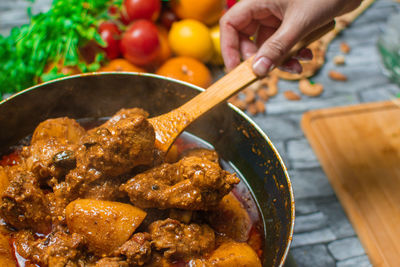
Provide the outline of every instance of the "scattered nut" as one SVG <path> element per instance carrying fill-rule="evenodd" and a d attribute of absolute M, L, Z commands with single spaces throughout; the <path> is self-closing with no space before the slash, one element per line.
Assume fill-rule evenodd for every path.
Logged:
<path fill-rule="evenodd" d="M 246 101 L 244 102 L 248 104 L 254 102 L 256 97 L 255 91 L 251 90 L 244 92 L 245 94 L 245 100 L 243 101 Z"/>
<path fill-rule="evenodd" d="M 254 82 L 247 87 L 244 91 L 247 90 L 252 90 L 256 91 L 258 89 L 262 86 L 262 81 L 260 80 L 258 80 Z"/>
<path fill-rule="evenodd" d="M 338 18 L 340 19 L 337 19 L 336 23 L 341 25 L 342 27 L 346 27 L 350 25 L 351 22 L 343 18 Z"/>
<path fill-rule="evenodd" d="M 289 91 L 285 91 L 284 94 L 285 98 L 292 101 L 297 101 L 301 99 L 300 95 L 299 95 L 293 91 L 291 90 L 287 90 Z"/>
<path fill-rule="evenodd" d="M 265 103 L 262 101 L 261 100 L 257 100 L 255 103 L 255 107 L 256 107 L 258 113 L 265 113 Z"/>
<path fill-rule="evenodd" d="M 334 57 L 333 60 L 336 65 L 341 65 L 345 64 L 345 57 L 342 55 L 338 55 Z"/>
<path fill-rule="evenodd" d="M 299 88 L 300 92 L 307 96 L 314 97 L 318 96 L 323 92 L 323 88 L 324 89 L 322 84 L 316 83 L 315 84 L 311 83 L 308 79 L 303 79 L 299 81 Z"/>
<path fill-rule="evenodd" d="M 264 101 L 268 101 L 269 98 L 268 91 L 266 88 L 260 88 L 257 92 L 258 97 L 262 100 Z"/>
<path fill-rule="evenodd" d="M 252 103 L 248 105 L 247 110 L 251 115 L 256 115 L 258 110 L 257 109 L 256 104 L 254 103 Z"/>
<path fill-rule="evenodd" d="M 343 53 L 348 54 L 350 52 L 351 48 L 347 43 L 343 42 L 340 44 L 340 49 Z"/>
<path fill-rule="evenodd" d="M 275 96 L 278 92 L 278 83 L 279 79 L 277 75 L 274 75 L 267 78 L 266 77 L 266 81 L 265 81 L 268 87 L 268 96 Z"/>
<path fill-rule="evenodd" d="M 347 81 L 347 76 L 337 71 L 332 70 L 330 71 L 329 72 L 329 76 L 332 80 L 341 81 Z"/>
<path fill-rule="evenodd" d="M 234 95 L 227 100 L 229 103 L 233 102 L 239 99 L 238 94 L 236 94 Z"/>

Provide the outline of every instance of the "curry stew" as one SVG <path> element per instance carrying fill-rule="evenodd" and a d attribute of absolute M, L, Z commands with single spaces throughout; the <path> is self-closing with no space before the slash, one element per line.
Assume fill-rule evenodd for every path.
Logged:
<path fill-rule="evenodd" d="M 166 157 L 160 157 L 154 146 L 155 138 L 154 129 L 147 119 L 148 114 L 140 109 L 122 109 L 103 124 L 90 129 L 82 127 L 77 121 L 65 117 L 46 120 L 38 125 L 31 138 L 22 145 L 13 148 L 14 152 L 2 157 L 0 169 L 0 266 L 175 266 L 261 266 L 263 236 L 260 218 L 249 212 L 250 206 L 256 210 L 255 204 L 248 199 L 244 201 L 238 188 L 244 187 L 237 175 L 221 168 L 219 157 L 214 150 L 201 148 L 183 139 L 178 140 Z"/>

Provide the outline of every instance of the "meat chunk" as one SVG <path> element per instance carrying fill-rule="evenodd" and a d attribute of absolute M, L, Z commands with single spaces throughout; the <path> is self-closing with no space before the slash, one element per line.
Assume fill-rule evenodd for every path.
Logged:
<path fill-rule="evenodd" d="M 235 174 L 231 174 L 226 171 L 221 169 L 218 164 L 207 160 L 196 157 L 186 157 L 176 163 L 172 164 L 167 163 L 137 175 L 121 186 L 121 190 L 126 191 L 128 194 L 132 203 L 139 207 L 146 208 L 157 208 L 161 209 L 174 208 L 193 210 L 206 210 L 217 205 L 223 197 L 231 191 L 234 185 L 240 181 Z"/>
<path fill-rule="evenodd" d="M 180 259 L 193 258 L 204 254 L 213 250 L 215 246 L 215 235 L 213 230 L 207 225 L 199 225 L 194 223 L 187 225 L 183 224 L 178 221 L 171 219 L 165 219 L 167 220 L 153 222 L 149 227 L 152 242 L 156 250 L 163 251 L 164 256 L 168 258 Z"/>
<path fill-rule="evenodd" d="M 114 253 L 116 256 L 123 255 L 127 258 L 126 259 L 130 266 L 142 266 L 146 263 L 150 261 L 151 257 L 151 250 L 150 235 L 147 233 L 138 233 L 133 235 L 131 239 L 126 242 Z"/>
<path fill-rule="evenodd" d="M 147 118 L 148 118 L 149 114 L 144 110 L 139 108 L 135 108 L 125 109 L 123 108 L 116 113 L 100 127 L 108 128 L 113 125 L 117 124 L 120 120 L 128 118 L 131 118 L 139 115 L 140 116 Z"/>
<path fill-rule="evenodd" d="M 17 252 L 23 257 L 41 266 L 82 266 L 86 262 L 85 257 L 82 253 L 85 243 L 81 235 L 75 234 L 70 235 L 63 232 L 56 232 L 42 238 L 35 238 L 33 234 L 29 231 L 19 231 L 15 236 L 15 243 Z"/>
<path fill-rule="evenodd" d="M 48 233 L 51 228 L 51 219 L 48 201 L 44 193 L 40 188 L 37 179 L 34 174 L 26 170 L 20 166 L 16 165 L 8 169 L 8 176 L 10 181 L 9 185 L 2 196 L 2 202 L 0 208 L 1 217 L 10 225 L 17 229 L 24 229 L 29 228 L 41 233 Z"/>
<path fill-rule="evenodd" d="M 74 169 L 76 164 L 74 151 L 78 148 L 81 138 L 85 135 L 85 131 L 75 120 L 64 117 L 63 118 L 49 119 L 39 124 L 33 134 L 30 146 L 24 148 L 23 155 L 26 159 L 28 169 L 35 173 L 39 178 L 58 177 L 65 175 L 69 170 Z"/>
<path fill-rule="evenodd" d="M 87 186 L 92 182 L 102 178 L 108 179 L 119 176 L 130 171 L 134 167 L 140 165 L 148 165 L 152 164 L 154 153 L 154 145 L 155 137 L 153 128 L 144 116 L 136 113 L 132 113 L 125 117 L 121 118 L 114 123 L 105 123 L 104 125 L 89 131 L 87 135 L 82 140 L 83 145 L 79 149 L 76 154 L 77 168 L 67 175 L 66 180 L 72 191 L 79 190 L 78 197 L 83 192 L 87 191 Z"/>
<path fill-rule="evenodd" d="M 151 164 L 153 158 L 154 132 L 150 123 L 143 117 L 138 115 L 132 118 L 128 118 L 122 119 L 108 128 L 101 127 L 89 132 L 84 139 L 84 144 L 77 157 L 78 169 L 86 169 L 90 175 L 92 171 L 95 176 L 96 171 L 106 176 L 114 177 L 127 172 L 135 166 L 142 165 Z"/>
<path fill-rule="evenodd" d="M 104 178 L 96 181 L 92 183 L 87 187 L 84 187 L 88 190 L 87 191 L 82 193 L 80 197 L 82 198 L 93 199 L 113 201 L 119 199 L 124 198 L 125 194 L 119 190 L 119 188 L 122 182 L 119 181 L 119 179 L 108 179 Z"/>

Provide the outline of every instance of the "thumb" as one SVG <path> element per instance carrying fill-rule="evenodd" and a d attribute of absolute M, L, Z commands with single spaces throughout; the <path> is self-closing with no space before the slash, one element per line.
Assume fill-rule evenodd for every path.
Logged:
<path fill-rule="evenodd" d="M 303 26 L 303 28 L 296 22 L 284 19 L 281 25 L 276 32 L 263 43 L 260 47 L 253 61 L 253 70 L 256 75 L 261 76 L 266 76 L 270 70 L 271 70 L 280 62 L 295 44 L 299 41 L 306 31 Z"/>

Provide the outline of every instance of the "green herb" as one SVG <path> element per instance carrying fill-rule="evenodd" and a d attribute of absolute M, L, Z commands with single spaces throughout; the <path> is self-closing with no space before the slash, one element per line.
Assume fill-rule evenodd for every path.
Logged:
<path fill-rule="evenodd" d="M 400 93 L 399 93 L 395 96 L 398 98 L 400 98 Z"/>
<path fill-rule="evenodd" d="M 95 58 L 93 62 L 89 64 L 83 60 L 80 54 L 80 48 L 92 41 L 102 46 L 106 45 L 97 30 L 99 19 L 108 19 L 108 7 L 111 5 L 121 6 L 123 0 L 53 0 L 52 6 L 48 12 L 31 16 L 29 25 L 25 25 L 19 28 L 14 28 L 8 37 L 4 37 L 0 35 L 0 94 L 9 93 L 13 93 L 33 85 L 38 82 L 64 76 L 57 65 L 62 65 L 70 67 L 79 67 L 80 71 L 85 72 L 97 70 L 100 66 L 100 62 L 104 59 L 104 53 L 101 51 L 95 51 Z M 51 61 L 55 63 L 53 68 L 46 73 L 44 73 L 45 68 Z"/>

